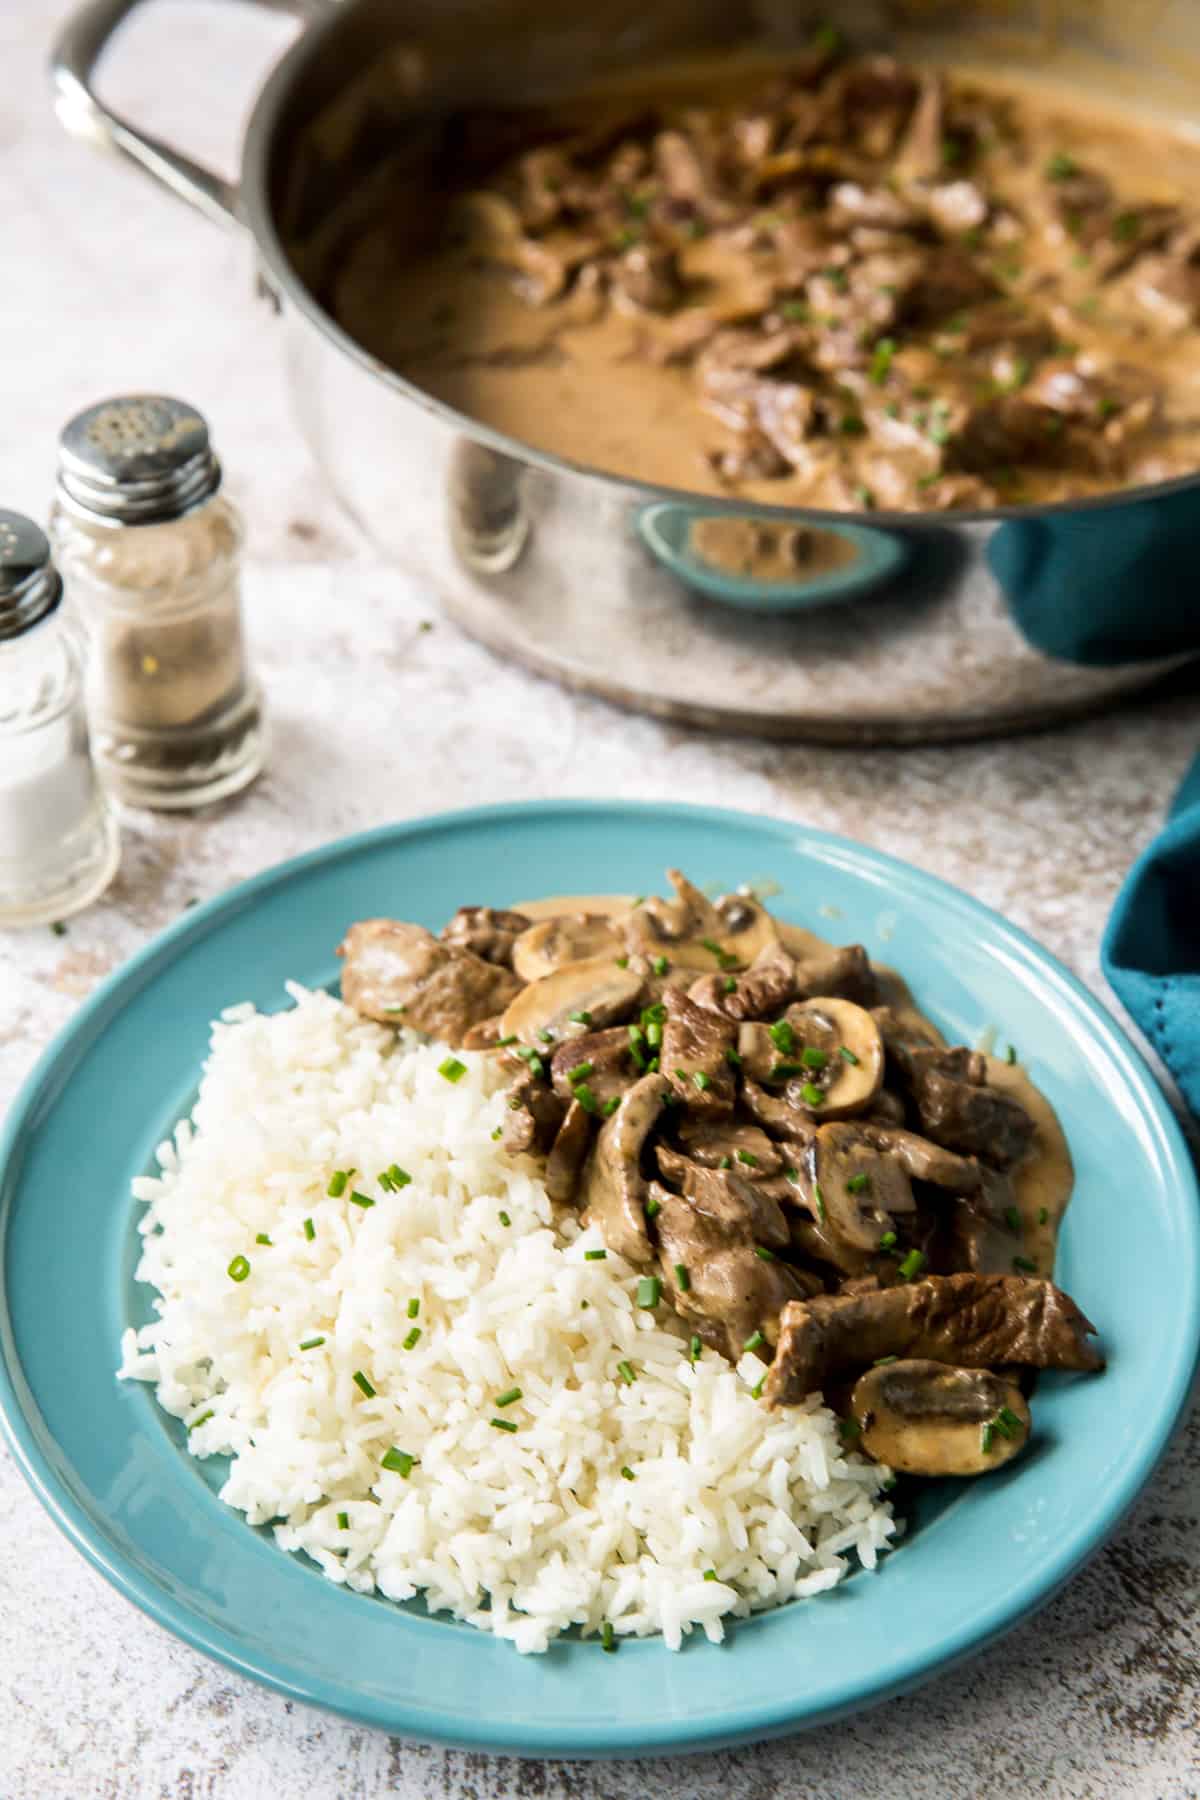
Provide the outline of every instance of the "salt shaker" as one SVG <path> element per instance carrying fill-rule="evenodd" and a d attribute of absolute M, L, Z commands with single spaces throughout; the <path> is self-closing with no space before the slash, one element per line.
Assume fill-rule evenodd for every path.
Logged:
<path fill-rule="evenodd" d="M 191 808 L 228 796 L 246 786 L 263 766 L 265 742 L 261 694 L 247 667 L 240 588 L 242 518 L 222 489 L 221 467 L 212 449 L 206 422 L 192 407 L 166 396 L 140 395 L 116 398 L 91 407 L 70 421 L 60 437 L 58 487 L 51 521 L 56 553 L 68 594 L 90 637 L 88 704 L 96 761 L 107 787 L 130 804 L 160 808 Z"/>
<path fill-rule="evenodd" d="M 63 585 L 44 532 L 21 514 L 0 510 L 0 925 L 38 924 L 57 920 L 86 906 L 109 885 L 119 860 L 117 824 L 97 782 L 90 754 L 83 696 L 81 640 L 62 607 Z"/>

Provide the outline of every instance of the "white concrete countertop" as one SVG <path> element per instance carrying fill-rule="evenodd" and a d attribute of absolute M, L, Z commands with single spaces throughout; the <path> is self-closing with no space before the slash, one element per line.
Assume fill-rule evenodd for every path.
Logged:
<path fill-rule="evenodd" d="M 110 893 L 67 932 L 0 933 L 0 1113 L 37 1055 L 93 986 L 183 908 L 288 855 L 361 827 L 441 807 L 550 794 L 693 798 L 785 816 L 852 834 L 956 882 L 1036 935 L 1112 1005 L 1097 966 L 1098 935 L 1122 876 L 1153 830 L 1200 737 L 1200 698 L 1181 692 L 1048 736 L 942 750 L 857 753 L 774 747 L 669 729 L 578 699 L 496 662 L 437 618 L 436 600 L 378 561 L 326 498 L 289 418 L 270 313 L 252 298 L 246 247 L 165 198 L 147 182 L 71 144 L 52 121 L 41 65 L 64 0 L 5 0 L 0 9 L 0 206 L 6 248 L 0 294 L 4 427 L 0 443 L 0 503 L 45 516 L 57 429 L 79 406 L 121 389 L 167 389 L 201 406 L 251 526 L 248 621 L 275 731 L 269 771 L 243 800 L 192 818 L 128 814 L 122 869 Z M 0 1657 L 0 1800 L 310 1800 L 644 1800 L 816 1800 L 972 1800 L 992 1795 L 1080 1800 L 1193 1800 L 1200 1791 L 1200 1427 L 1194 1412 L 1133 1516 L 1084 1573 L 1034 1621 L 956 1673 L 858 1720 L 772 1746 L 658 1764 L 540 1764 L 418 1747 L 291 1704 L 211 1664 L 140 1616 L 66 1545 L 0 1451 L 0 1514 L 6 1546 Z M 279 17 L 190 3 L 149 8 L 130 28 L 107 87 L 139 119 L 227 166 L 252 86 L 293 27 Z"/>

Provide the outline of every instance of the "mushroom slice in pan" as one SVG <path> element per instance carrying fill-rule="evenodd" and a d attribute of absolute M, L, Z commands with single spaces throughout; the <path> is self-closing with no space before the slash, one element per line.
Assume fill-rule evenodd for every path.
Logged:
<path fill-rule="evenodd" d="M 915 1203 L 908 1176 L 897 1160 L 877 1148 L 859 1127 L 848 1123 L 831 1123 L 818 1128 L 812 1154 L 814 1210 L 819 1221 L 854 1249 L 870 1252 L 878 1250 L 885 1235 L 891 1230 L 893 1215 L 913 1212 Z"/>
<path fill-rule="evenodd" d="M 523 981 L 534 982 L 571 963 L 607 956 L 614 960 L 624 953 L 624 945 L 610 918 L 596 913 L 575 913 L 540 920 L 529 925 L 516 939 L 512 946 L 512 967 Z"/>
<path fill-rule="evenodd" d="M 929 1476 L 970 1476 L 991 1471 L 1016 1456 L 1026 1445 L 1032 1425 L 1028 1405 L 1017 1383 L 991 1371 L 950 1366 L 935 1361 L 912 1359 L 877 1365 L 859 1378 L 851 1395 L 851 1414 L 861 1429 L 860 1447 L 876 1460 L 901 1473 Z"/>
<path fill-rule="evenodd" d="M 503 1036 L 515 1036 L 527 1045 L 541 1045 L 616 1022 L 634 1008 L 643 990 L 643 975 L 630 968 L 620 968 L 612 957 L 602 956 L 568 964 L 529 984 L 509 1003 L 502 1020 Z"/>

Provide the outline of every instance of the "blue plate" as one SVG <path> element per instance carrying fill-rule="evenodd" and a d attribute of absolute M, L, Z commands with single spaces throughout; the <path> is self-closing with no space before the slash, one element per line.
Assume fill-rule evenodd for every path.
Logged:
<path fill-rule="evenodd" d="M 368 833 L 297 859 L 184 916 L 103 985 L 44 1056 L 14 1108 L 0 1146 L 0 1408 L 16 1459 L 57 1523 L 113 1584 L 159 1622 L 205 1652 L 287 1694 L 409 1736 L 539 1757 L 678 1753 L 822 1723 L 909 1688 L 986 1644 L 1049 1598 L 1110 1533 L 1149 1476 L 1181 1409 L 1196 1358 L 1200 1302 L 1200 1210 L 1194 1173 L 1178 1129 L 1147 1070 L 1106 1013 L 1061 966 L 1001 918 L 926 874 L 844 840 L 779 822 L 695 807 L 543 803 L 466 812 Z M 1017 1045 L 1060 1115 L 1077 1161 L 1078 1187 L 1061 1242 L 1060 1279 L 1100 1327 L 1112 1361 L 1102 1378 L 1046 1378 L 1037 1388 L 1037 1448 L 979 1483 L 926 1490 L 907 1540 L 873 1575 L 857 1574 L 832 1593 L 738 1625 L 720 1649 L 697 1637 L 673 1656 L 656 1639 L 624 1642 L 615 1656 L 577 1640 L 528 1659 L 471 1628 L 337 1588 L 222 1505 L 147 1388 L 114 1380 L 121 1330 L 145 1307 L 132 1280 L 137 1214 L 128 1186 L 194 1093 L 213 1011 L 239 999 L 277 1008 L 286 976 L 319 985 L 335 977 L 334 947 L 349 921 L 390 911 L 437 927 L 465 899 L 507 903 L 532 893 L 654 889 L 670 862 L 701 883 L 775 880 L 782 916 L 834 931 L 899 967 L 949 1037 L 970 1043 L 989 1025 Z"/>
<path fill-rule="evenodd" d="M 691 548 L 688 532 L 695 521 L 716 517 L 745 517 L 735 512 L 675 502 L 661 502 L 640 508 L 637 514 L 637 528 L 649 550 L 685 583 L 718 602 L 744 610 L 772 613 L 805 611 L 855 599 L 892 578 L 909 557 L 909 545 L 902 534 L 825 519 L 808 521 L 815 532 L 832 534 L 853 546 L 854 558 L 838 567 L 785 582 L 759 579 L 730 572 L 706 560 Z M 788 522 L 763 515 L 762 524 L 778 529 Z"/>

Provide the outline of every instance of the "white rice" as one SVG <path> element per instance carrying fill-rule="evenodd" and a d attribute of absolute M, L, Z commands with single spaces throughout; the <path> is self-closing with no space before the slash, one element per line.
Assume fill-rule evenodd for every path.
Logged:
<path fill-rule="evenodd" d="M 233 1458 L 221 1497 L 257 1524 L 273 1521 L 280 1546 L 306 1552 L 331 1580 L 400 1600 L 414 1596 L 536 1652 L 569 1627 L 662 1636 L 671 1649 L 695 1626 L 719 1641 L 724 1619 L 831 1588 L 857 1560 L 870 1570 L 894 1532 L 885 1471 L 843 1448 L 834 1416 L 817 1402 L 771 1414 L 749 1393 L 763 1366 L 748 1355 L 736 1372 L 709 1350 L 691 1367 L 677 1320 L 635 1306 L 636 1270 L 584 1231 L 572 1214 L 557 1220 L 533 1162 L 508 1157 L 492 1137 L 504 1113 L 499 1076 L 487 1058 L 461 1053 L 467 1071 L 455 1084 L 439 1073 L 446 1050 L 368 1023 L 325 993 L 289 988 L 295 1006 L 274 1016 L 233 1007 L 213 1027 L 212 1050 L 194 1112 L 157 1151 L 161 1176 L 132 1184 L 146 1208 L 139 1278 L 157 1289 L 155 1322 L 124 1334 L 121 1376 L 155 1383 L 159 1404 L 188 1425 L 191 1454 Z M 398 1192 L 384 1192 L 374 1174 L 397 1162 L 413 1179 Z M 381 1467 L 393 1447 L 416 1459 L 408 1475 Z M 342 1198 L 327 1195 L 332 1171 L 357 1169 Z M 240 1255 L 251 1269 L 239 1283 L 227 1271 Z M 376 1201 L 366 1210 L 348 1199 L 353 1189 Z M 501 1408 L 498 1398 L 517 1386 L 522 1398 Z"/>

